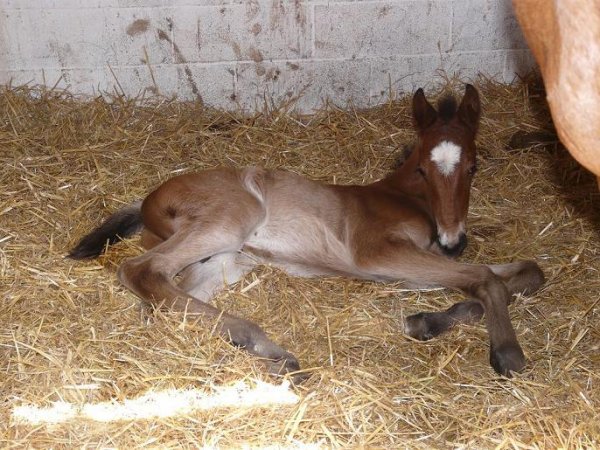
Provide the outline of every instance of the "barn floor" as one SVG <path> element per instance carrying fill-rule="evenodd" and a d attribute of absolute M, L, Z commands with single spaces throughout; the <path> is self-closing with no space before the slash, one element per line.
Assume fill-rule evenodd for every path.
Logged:
<path fill-rule="evenodd" d="M 280 386 L 281 382 L 263 373 L 259 362 L 174 313 L 143 311 L 137 298 L 117 283 L 115 272 L 121 260 L 139 253 L 137 238 L 118 244 L 99 260 L 78 262 L 63 258 L 69 248 L 106 215 L 175 174 L 219 165 L 283 167 L 319 180 L 340 183 L 365 183 L 381 177 L 394 165 L 402 147 L 412 140 L 408 98 L 370 110 L 345 112 L 332 108 L 309 118 L 294 118 L 283 111 L 247 116 L 204 110 L 201 105 L 169 102 L 138 106 L 132 101 L 79 100 L 61 92 L 24 88 L 4 88 L 0 95 L 0 447 L 64 448 L 91 447 L 349 448 L 590 448 L 600 446 L 600 218 L 595 183 L 553 139 L 542 92 L 534 80 L 507 87 L 483 80 L 479 84 L 484 104 L 478 172 L 475 180 L 470 211 L 470 245 L 462 260 L 493 263 L 522 259 L 536 259 L 548 277 L 544 289 L 530 297 L 520 297 L 511 308 L 512 319 L 529 362 L 525 372 L 510 380 L 497 377 L 488 365 L 488 341 L 484 325 L 464 326 L 428 343 L 413 342 L 401 333 L 404 315 L 446 308 L 463 297 L 457 293 L 441 290 L 417 292 L 404 290 L 401 284 L 381 284 L 342 279 L 296 279 L 267 266 L 258 269 L 218 297 L 216 303 L 226 310 L 251 319 L 297 356 L 313 376 L 295 391 L 297 403 L 205 409 L 168 417 L 96 421 L 78 416 L 53 424 L 23 420 L 14 414 L 18 405 L 49 407 L 60 401 L 78 405 L 114 400 L 120 402 L 160 390 L 196 388 L 210 393 L 243 379 L 251 388 L 259 380 Z"/>

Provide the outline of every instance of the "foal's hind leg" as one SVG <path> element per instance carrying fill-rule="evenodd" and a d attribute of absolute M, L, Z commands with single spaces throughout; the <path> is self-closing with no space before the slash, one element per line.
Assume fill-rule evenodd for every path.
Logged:
<path fill-rule="evenodd" d="M 253 268 L 255 263 L 250 257 L 238 252 L 229 252 L 212 256 L 206 261 L 193 264 L 182 271 L 179 287 L 193 297 L 204 302 L 208 302 L 220 291 L 225 287 L 236 282 Z"/>
<path fill-rule="evenodd" d="M 405 322 L 405 333 L 414 338 L 421 340 L 428 340 L 441 334 L 459 324 L 469 324 L 479 322 L 484 314 L 484 310 L 479 301 L 470 300 L 465 302 L 456 303 L 444 312 L 422 312 L 406 317 Z M 544 276 L 538 265 L 532 261 L 521 261 L 513 263 L 488 266 L 494 274 L 500 277 L 507 287 L 510 296 L 509 303 L 514 299 L 513 295 L 520 293 L 528 295 L 537 291 L 544 282 Z"/>
<path fill-rule="evenodd" d="M 144 249 L 148 250 L 164 242 L 164 239 L 163 239 L 154 233 L 144 227 L 141 234 L 141 245 Z"/>
<path fill-rule="evenodd" d="M 190 295 L 174 283 L 174 277 L 187 267 L 214 255 L 237 251 L 253 230 L 263 219 L 264 214 L 261 206 L 249 202 L 236 207 L 238 212 L 244 212 L 243 220 L 229 220 L 227 215 L 221 220 L 211 214 L 212 221 L 203 221 L 198 225 L 192 225 L 177 230 L 173 235 L 144 254 L 126 261 L 120 267 L 118 273 L 120 281 L 148 304 L 156 308 L 163 306 L 178 311 L 184 311 L 189 315 L 197 315 L 208 322 L 207 326 L 213 327 L 220 335 L 253 354 L 263 358 L 268 370 L 275 374 L 292 372 L 299 370 L 299 364 L 294 356 L 270 340 L 261 328 L 251 322 L 226 313 Z M 301 381 L 302 376 L 297 376 L 294 380 Z M 241 206 L 245 206 L 247 210 L 241 210 Z"/>
<path fill-rule="evenodd" d="M 227 252 L 212 256 L 189 266 L 182 270 L 180 274 L 181 278 L 177 286 L 186 292 L 191 296 L 203 302 L 208 302 L 221 290 L 227 285 L 233 284 L 254 267 L 255 262 L 245 255 L 238 252 Z M 145 228 L 142 233 L 141 241 L 141 245 L 148 250 L 155 247 L 165 241 L 155 234 Z"/>

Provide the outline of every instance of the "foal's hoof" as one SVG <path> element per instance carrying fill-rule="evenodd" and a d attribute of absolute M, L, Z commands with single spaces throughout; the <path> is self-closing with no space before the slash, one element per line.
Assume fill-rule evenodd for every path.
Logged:
<path fill-rule="evenodd" d="M 445 331 L 447 327 L 445 323 L 439 323 L 438 316 L 434 313 L 428 313 L 422 312 L 406 317 L 404 323 L 404 330 L 407 335 L 415 339 L 422 341 L 427 341 L 437 336 Z"/>
<path fill-rule="evenodd" d="M 527 260 L 522 262 L 523 266 L 522 273 L 526 277 L 527 283 L 526 287 L 521 291 L 525 295 L 531 295 L 536 292 L 544 285 L 545 281 L 545 276 L 543 272 L 539 266 L 536 262 Z"/>
<path fill-rule="evenodd" d="M 496 372 L 507 377 L 512 377 L 512 372 L 521 372 L 524 368 L 526 364 L 526 359 L 520 347 L 512 345 L 506 345 L 496 349 L 492 348 L 490 352 L 490 363 Z"/>
<path fill-rule="evenodd" d="M 276 360 L 270 359 L 264 360 L 267 367 L 267 371 L 271 374 L 281 376 L 288 374 L 290 374 L 291 381 L 295 384 L 299 384 L 308 379 L 310 375 L 306 373 L 294 373 L 300 371 L 300 366 L 296 358 L 291 353 L 287 353 L 281 358 Z"/>

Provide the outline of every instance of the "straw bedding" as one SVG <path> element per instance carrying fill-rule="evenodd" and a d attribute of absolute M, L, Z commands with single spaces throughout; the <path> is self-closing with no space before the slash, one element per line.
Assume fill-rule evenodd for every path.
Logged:
<path fill-rule="evenodd" d="M 401 284 L 380 284 L 339 278 L 297 279 L 270 267 L 260 267 L 214 300 L 218 306 L 259 323 L 278 342 L 294 353 L 313 376 L 294 391 L 299 397 L 297 404 L 203 410 L 181 416 L 99 423 L 81 418 L 54 425 L 21 423 L 13 417 L 13 409 L 20 405 L 51 406 L 56 400 L 79 404 L 136 398 L 153 391 L 195 388 L 209 391 L 241 381 L 281 383 L 265 374 L 258 362 L 175 313 L 143 311 L 137 298 L 117 283 L 115 271 L 121 261 L 141 251 L 135 238 L 117 245 L 97 261 L 80 262 L 64 259 L 65 252 L 101 219 L 176 174 L 220 165 L 281 167 L 330 183 L 367 183 L 389 172 L 412 137 L 409 97 L 366 111 L 344 111 L 331 107 L 311 117 L 296 117 L 279 108 L 251 116 L 213 111 L 196 104 L 167 101 L 143 102 L 121 98 L 77 99 L 65 92 L 13 86 L 0 91 L 0 446 L 46 448 L 147 446 L 154 447 L 297 448 L 362 447 L 385 448 L 588 448 L 600 445 L 600 343 L 599 211 L 595 183 L 555 141 L 540 86 L 530 79 L 511 86 L 480 80 L 484 112 L 479 139 L 479 170 L 474 183 L 470 213 L 470 245 L 462 260 L 495 263 L 534 258 L 548 275 L 545 287 L 533 296 L 518 298 L 511 308 L 512 319 L 528 359 L 527 370 L 510 381 L 496 376 L 488 364 L 488 339 L 483 325 L 461 327 L 428 343 L 413 342 L 402 333 L 402 317 L 415 312 L 440 310 L 463 298 L 460 294 L 443 290 L 417 292 L 404 290 Z"/>

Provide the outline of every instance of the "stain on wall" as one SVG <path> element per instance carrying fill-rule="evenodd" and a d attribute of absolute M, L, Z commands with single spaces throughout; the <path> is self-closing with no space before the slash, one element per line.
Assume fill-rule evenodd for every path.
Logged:
<path fill-rule="evenodd" d="M 191 70 L 187 63 L 187 61 L 179 47 L 169 36 L 164 30 L 158 29 L 157 34 L 159 40 L 164 41 L 170 44 L 173 50 L 175 58 L 175 63 L 183 66 L 183 71 L 185 74 L 186 79 L 196 100 L 203 104 L 203 100 Z M 167 17 L 166 20 L 168 25 L 169 31 L 173 31 L 173 23 L 172 19 Z"/>
<path fill-rule="evenodd" d="M 150 25 L 149 20 L 145 19 L 137 19 L 130 24 L 126 29 L 126 33 L 130 36 L 134 36 L 145 33 L 149 29 Z"/>

